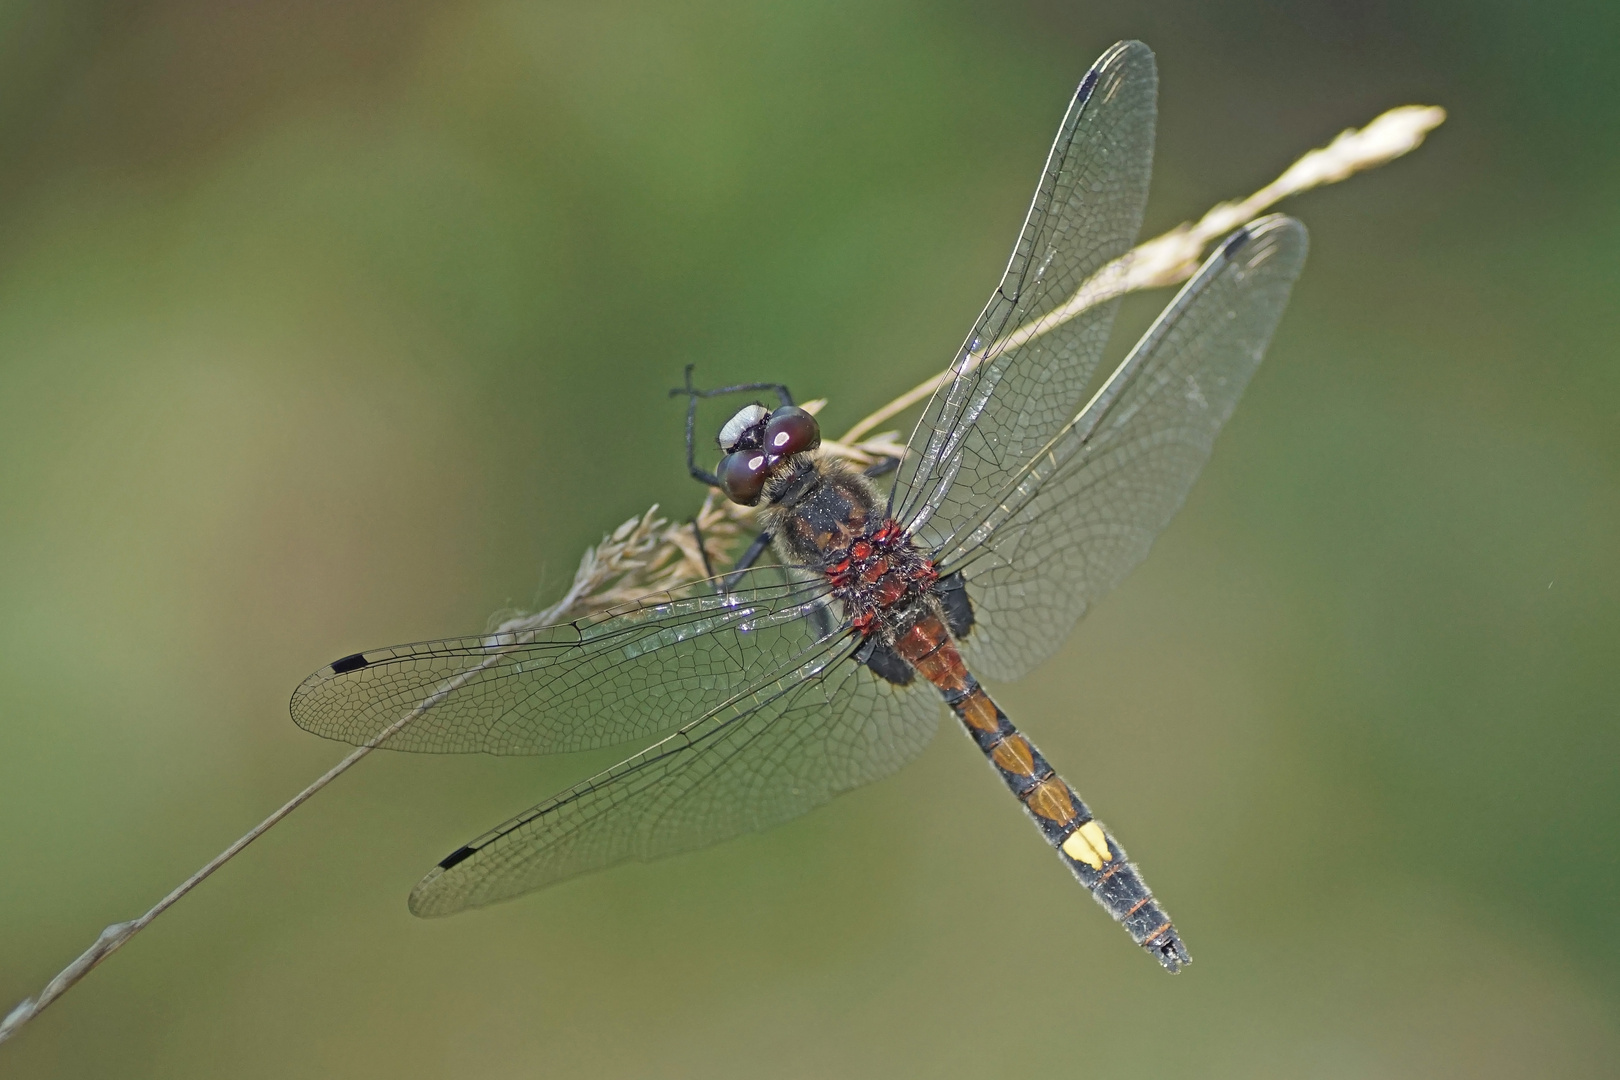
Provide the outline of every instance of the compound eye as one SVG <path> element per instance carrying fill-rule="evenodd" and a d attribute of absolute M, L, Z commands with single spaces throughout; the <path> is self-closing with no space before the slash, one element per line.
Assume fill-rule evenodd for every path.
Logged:
<path fill-rule="evenodd" d="M 721 460 L 717 472 L 723 491 L 732 501 L 749 506 L 757 504 L 760 499 L 765 479 L 774 458 L 759 450 L 735 452 L 727 455 Z"/>
<path fill-rule="evenodd" d="M 764 438 L 765 448 L 772 454 L 783 456 L 809 451 L 819 446 L 821 441 L 818 424 L 812 414 L 795 406 L 783 406 L 771 413 L 765 429 Z"/>

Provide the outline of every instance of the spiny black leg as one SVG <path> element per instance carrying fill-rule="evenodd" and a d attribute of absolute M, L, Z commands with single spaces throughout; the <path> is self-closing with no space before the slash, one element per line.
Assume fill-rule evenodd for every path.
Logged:
<path fill-rule="evenodd" d="M 693 397 L 705 398 L 722 396 L 727 394 L 770 390 L 778 396 L 780 404 L 785 406 L 794 404 L 790 391 L 784 384 L 765 382 L 748 383 L 703 390 L 692 386 L 691 376 L 696 364 L 689 364 L 685 369 L 685 386 L 671 389 L 670 396 L 687 395 Z"/>
<path fill-rule="evenodd" d="M 721 484 L 717 476 L 698 467 L 695 462 L 695 417 L 698 400 L 703 394 L 692 387 L 691 378 L 695 365 L 688 365 L 685 370 L 686 387 L 671 389 L 671 396 L 684 392 L 689 395 L 689 404 L 686 419 L 685 429 L 686 461 L 689 472 L 694 478 L 710 487 L 719 488 Z"/>
<path fill-rule="evenodd" d="M 693 477 L 710 487 L 720 487 L 720 482 L 714 474 L 700 468 L 695 463 L 695 417 L 698 399 L 729 394 L 769 390 L 775 393 L 783 406 L 794 404 L 791 393 L 785 385 L 774 383 L 749 383 L 705 390 L 694 387 L 692 383 L 692 374 L 696 365 L 688 364 L 685 369 L 685 386 L 670 389 L 670 397 L 688 395 L 689 403 L 686 424 L 686 445 L 688 470 Z"/>
<path fill-rule="evenodd" d="M 900 463 L 900 459 L 896 457 L 885 457 L 864 470 L 864 475 L 870 479 L 878 478 L 896 470 Z"/>
<path fill-rule="evenodd" d="M 744 572 L 755 564 L 771 542 L 771 534 L 762 531 L 754 539 L 748 548 L 738 560 L 722 585 L 722 591 L 728 592 L 735 588 L 737 582 Z"/>
<path fill-rule="evenodd" d="M 701 562 L 705 572 L 705 579 L 713 579 L 716 575 L 708 557 L 705 540 L 697 518 L 694 518 L 691 523 L 697 544 Z"/>

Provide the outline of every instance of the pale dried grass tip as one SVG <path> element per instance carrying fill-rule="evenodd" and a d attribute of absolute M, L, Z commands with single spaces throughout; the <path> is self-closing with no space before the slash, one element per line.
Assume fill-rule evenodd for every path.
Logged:
<path fill-rule="evenodd" d="M 1206 245 L 1260 214 L 1280 199 L 1383 164 L 1416 148 L 1445 118 L 1445 110 L 1431 106 L 1403 106 L 1384 113 L 1362 129 L 1346 129 L 1328 145 L 1305 154 L 1273 182 L 1241 202 L 1219 204 L 1195 224 L 1185 224 L 1139 246 L 1094 274 L 1063 305 L 963 361 L 966 367 L 1050 331 L 1090 307 L 1135 290 L 1175 284 L 1194 273 Z M 627 520 L 584 553 L 569 590 L 558 602 L 542 611 L 505 620 L 493 633 L 510 635 L 515 645 L 527 631 L 597 613 L 657 593 L 679 593 L 703 581 L 713 569 L 729 566 L 736 547 L 753 525 L 753 511 L 724 499 L 711 489 L 694 520 L 674 523 L 657 515 L 657 505 Z M 371 741 L 362 745 L 175 889 L 139 919 L 107 927 L 94 945 L 54 978 L 37 998 L 26 999 L 0 1019 L 0 1043 L 6 1040 L 102 960 L 254 840 L 448 694 L 495 662 L 502 653 L 492 651 L 484 662 L 456 676 Z M 904 445 L 895 431 L 866 437 L 877 425 L 925 399 L 954 372 L 947 369 L 862 420 L 837 440 L 825 440 L 819 452 L 865 467 L 882 458 L 903 458 Z M 824 398 L 803 406 L 815 413 L 825 404 Z"/>
<path fill-rule="evenodd" d="M 1277 178 L 1245 199 L 1216 205 L 1195 223 L 1184 223 L 1139 245 L 1093 274 L 1061 305 L 967 358 L 962 366 L 968 371 L 985 359 L 1039 337 L 1093 307 L 1134 291 L 1172 286 L 1186 280 L 1196 271 L 1209 244 L 1257 217 L 1284 198 L 1320 186 L 1344 180 L 1355 173 L 1380 166 L 1416 148 L 1446 117 L 1445 109 L 1435 106 L 1404 105 L 1387 111 L 1360 129 L 1346 129 L 1328 145 L 1307 152 Z M 873 428 L 930 396 L 954 371 L 948 370 L 930 378 L 858 422 L 838 440 L 840 444 L 855 445 Z"/>
<path fill-rule="evenodd" d="M 1095 273 L 1061 306 L 967 359 L 967 367 L 1043 335 L 1089 309 L 1130 292 L 1179 284 L 1196 270 L 1208 245 L 1291 195 L 1345 179 L 1359 171 L 1377 167 L 1416 148 L 1447 117 L 1444 108 L 1408 104 L 1387 111 L 1362 128 L 1344 130 L 1326 146 L 1308 151 L 1273 181 L 1242 201 L 1219 203 L 1195 223 L 1186 223 L 1143 243 Z M 572 585 L 563 598 L 546 610 L 503 622 L 501 631 L 523 630 L 604 610 L 655 592 L 677 592 L 706 578 L 712 569 L 723 568 L 753 519 L 753 511 L 720 498 L 712 491 L 693 522 L 671 522 L 656 515 L 657 506 L 629 520 L 584 554 Z M 824 440 L 820 452 L 863 468 L 885 458 L 901 458 L 906 453 L 899 432 L 889 431 L 869 436 L 873 428 L 930 396 L 953 371 L 937 374 L 865 418 L 838 439 Z M 819 414 L 827 399 L 803 402 L 805 410 Z"/>

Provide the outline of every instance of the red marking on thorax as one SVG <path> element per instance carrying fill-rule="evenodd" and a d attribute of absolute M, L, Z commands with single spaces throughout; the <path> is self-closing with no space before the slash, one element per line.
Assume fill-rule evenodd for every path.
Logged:
<path fill-rule="evenodd" d="M 887 559 L 880 558 L 871 563 L 862 571 L 860 578 L 863 583 L 873 584 L 889 572 L 890 567 Z"/>
<path fill-rule="evenodd" d="M 889 617 L 903 624 L 908 620 L 904 612 L 907 600 L 919 601 L 939 577 L 931 562 L 910 543 L 905 532 L 898 523 L 888 519 L 872 533 L 849 539 L 846 546 L 828 549 L 824 572 L 839 598 L 844 602 L 853 628 L 864 635 L 873 633 L 886 613 L 900 612 Z M 933 623 L 948 638 L 948 634 L 936 619 Z"/>

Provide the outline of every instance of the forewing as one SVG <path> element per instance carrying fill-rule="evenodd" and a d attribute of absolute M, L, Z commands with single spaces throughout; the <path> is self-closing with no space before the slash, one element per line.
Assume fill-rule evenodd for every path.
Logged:
<path fill-rule="evenodd" d="M 1152 541 L 1179 508 L 1259 362 L 1285 306 L 1308 249 L 1306 229 L 1292 218 L 1273 214 L 1232 235 L 1175 298 L 1087 406 L 1021 474 L 1006 477 L 987 511 L 961 525 L 939 552 L 942 569 L 963 568 L 978 622 L 963 648 L 975 668 L 994 678 L 1015 678 L 1055 651 L 1084 612 L 1145 556 Z"/>
<path fill-rule="evenodd" d="M 919 679 L 907 687 L 896 687 L 850 659 L 855 645 L 847 639 L 818 644 L 799 656 L 793 669 L 724 704 L 651 747 L 504 824 L 449 856 L 415 887 L 409 900 L 413 913 L 434 917 L 499 901 L 581 874 L 629 860 L 646 860 L 691 850 L 792 819 L 852 788 L 886 776 L 917 756 L 937 729 L 942 704 L 930 685 Z"/>
<path fill-rule="evenodd" d="M 1139 230 L 1151 169 L 1158 79 L 1151 51 L 1137 41 L 1111 47 L 1084 78 L 1060 127 L 1006 273 L 953 364 L 954 375 L 931 399 L 909 444 L 892 496 L 893 516 L 918 533 L 924 544 L 982 506 L 1006 474 L 1021 467 L 1070 419 L 1081 404 L 1107 339 L 1117 302 L 1100 303 L 1063 322 L 1061 308 L 1082 283 L 1130 249 Z"/>
<path fill-rule="evenodd" d="M 841 637 L 842 618 L 827 611 L 826 584 L 808 580 L 785 581 L 779 568 L 763 567 L 747 572 L 737 589 L 684 598 L 654 597 L 625 609 L 569 623 L 373 650 L 337 661 L 307 678 L 294 693 L 290 706 L 295 723 L 317 734 L 358 745 L 378 740 L 388 749 L 445 753 L 541 754 L 578 751 L 625 743 L 680 726 L 774 673 L 825 636 Z"/>

